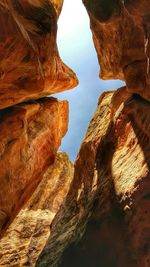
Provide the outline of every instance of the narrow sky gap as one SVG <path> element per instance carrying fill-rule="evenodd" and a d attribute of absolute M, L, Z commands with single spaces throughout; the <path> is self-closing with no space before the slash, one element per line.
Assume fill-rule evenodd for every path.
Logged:
<path fill-rule="evenodd" d="M 81 0 L 69 1 L 71 0 L 64 0 L 64 3 L 61 15 L 60 16 L 58 24 L 58 35 L 57 40 L 59 52 L 61 57 L 65 63 L 75 71 L 79 80 L 79 86 L 74 89 L 56 95 L 54 95 L 60 99 L 68 99 L 70 108 L 69 115 L 69 127 L 68 132 L 64 138 L 60 150 L 67 152 L 71 160 L 74 161 L 83 139 L 90 121 L 96 108 L 99 95 L 104 91 L 115 89 L 123 85 L 123 82 L 119 81 L 103 81 L 99 79 L 99 67 L 96 52 L 94 46 L 90 29 L 89 20 L 86 10 L 83 5 Z"/>

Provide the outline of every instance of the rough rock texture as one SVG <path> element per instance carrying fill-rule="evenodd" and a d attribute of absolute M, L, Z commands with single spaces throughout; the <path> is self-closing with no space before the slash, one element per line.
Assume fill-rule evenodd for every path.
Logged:
<path fill-rule="evenodd" d="M 149 139 L 150 121 L 149 117 L 150 111 L 149 97 L 150 81 L 149 75 L 150 69 L 150 44 L 149 40 L 150 28 L 150 8 L 147 0 L 83 0 L 90 16 L 92 33 L 101 68 L 101 78 L 106 79 L 124 79 L 127 86 L 118 89 L 115 93 L 111 92 L 102 95 L 99 100 L 98 108 L 92 120 L 82 145 L 75 164 L 75 172 L 72 164 L 64 153 L 58 155 L 54 162 L 61 139 L 67 131 L 68 119 L 68 106 L 66 101 L 59 102 L 52 98 L 42 99 L 37 102 L 30 102 L 0 111 L 0 225 L 1 229 L 0 252 L 0 266 L 22 266 L 57 267 L 63 252 L 67 248 L 60 267 L 107 267 L 150 267 L 150 192 L 149 188 L 150 150 Z M 74 87 L 77 83 L 77 79 L 74 73 L 60 61 L 56 43 L 57 21 L 64 0 L 16 0 L 0 1 L 0 109 L 25 101 L 38 98 Z M 83 237 L 79 244 L 74 244 Z"/>
<path fill-rule="evenodd" d="M 54 7 L 57 14 L 57 16 L 59 16 L 63 5 L 64 0 L 51 0 L 51 2 Z"/>
<path fill-rule="evenodd" d="M 33 103 L 23 104 L 4 110 L 0 112 L 0 186 L 0 227 L 5 228 L 12 220 L 25 201 L 29 198 L 36 187 L 42 178 L 43 173 L 49 165 L 53 164 L 53 163 L 62 138 L 66 133 L 68 126 L 68 105 L 67 101 L 59 101 L 54 98 L 46 98 Z"/>
<path fill-rule="evenodd" d="M 137 93 L 150 101 L 150 63 L 149 59 L 150 55 L 150 43 L 149 39 L 150 33 L 150 6 L 148 0 L 142 0 L 138 1 L 134 0 L 126 0 L 122 1 L 116 0 L 83 0 L 84 3 L 89 13 L 94 43 L 96 48 L 101 69 L 100 75 L 102 79 L 121 79 L 125 81 L 127 85 L 127 90 L 132 93 Z"/>
<path fill-rule="evenodd" d="M 57 222 L 61 221 L 62 217 L 57 216 L 62 204 L 65 202 L 65 198 L 70 188 L 70 185 L 72 181 L 74 168 L 72 164 L 65 153 L 61 153 L 57 155 L 55 163 L 49 167 L 43 174 L 42 179 L 40 183 L 34 192 L 32 196 L 22 208 L 17 216 L 13 222 L 7 230 L 4 237 L 0 240 L 0 266 L 6 266 L 4 267 L 15 266 L 52 266 L 48 261 L 46 262 L 41 261 L 37 263 L 40 253 L 43 252 L 49 247 L 49 252 L 54 261 L 58 260 L 60 254 L 62 253 L 64 245 L 57 233 L 57 223 L 52 229 L 52 224 L 55 217 L 57 217 Z M 55 232 L 55 238 L 52 238 L 53 232 Z M 45 246 L 47 242 L 47 246 Z"/>
<path fill-rule="evenodd" d="M 82 229 L 83 221 L 85 225 L 88 217 L 92 213 L 85 235 L 80 243 L 66 251 L 61 267 L 72 267 L 76 266 L 97 267 L 121 267 L 150 267 L 150 215 L 149 211 L 150 207 L 150 153 L 149 130 L 150 120 L 149 116 L 150 112 L 150 103 L 137 96 L 133 96 L 120 107 L 113 118 L 111 113 L 110 104 L 113 93 L 106 93 L 101 96 L 99 100 L 99 105 L 89 127 L 76 161 L 74 180 L 73 184 L 74 192 L 78 193 L 77 189 L 81 188 L 78 202 L 76 206 L 81 215 L 81 224 L 78 224 L 77 232 Z"/>
<path fill-rule="evenodd" d="M 78 82 L 75 74 L 60 59 L 56 43 L 57 25 L 57 19 L 62 7 L 63 1 L 61 0 L 55 0 L 49 1 L 41 0 L 35 1 L 23 0 L 10 1 L 0 0 L 0 23 L 1 27 L 0 34 L 0 109 L 25 101 L 39 98 L 75 87 Z"/>

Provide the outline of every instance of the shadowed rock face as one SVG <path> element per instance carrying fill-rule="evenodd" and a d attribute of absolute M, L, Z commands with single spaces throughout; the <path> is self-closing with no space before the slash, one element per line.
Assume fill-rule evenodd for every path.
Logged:
<path fill-rule="evenodd" d="M 99 105 L 91 122 L 77 158 L 73 183 L 73 187 L 76 193 L 80 187 L 80 196 L 75 208 L 80 212 L 80 222 L 76 231 L 79 233 L 88 220 L 88 215 L 92 214 L 86 231 L 83 238 L 79 244 L 74 245 L 66 251 L 62 262 L 61 267 L 87 266 L 88 267 L 121 267 L 150 267 L 150 215 L 149 211 L 150 205 L 150 144 L 149 139 L 150 121 L 149 117 L 150 109 L 150 103 L 136 96 L 125 102 L 117 111 L 113 119 L 111 116 L 110 104 L 114 93 L 107 93 L 100 96 Z"/>
<path fill-rule="evenodd" d="M 147 0 L 138 0 L 140 1 L 132 0 L 124 0 L 124 4 L 125 6 L 131 14 L 138 16 L 141 16 L 146 17 L 144 16 L 149 16 L 150 12 L 150 8 L 149 1 Z"/>
<path fill-rule="evenodd" d="M 1 26 L 0 35 L 0 109 L 25 101 L 32 99 L 35 99 L 72 88 L 77 85 L 78 82 L 76 76 L 61 60 L 58 53 L 56 41 L 57 27 L 57 19 L 62 7 L 63 1 L 43 1 L 45 0 L 32 1 L 26 0 L 8 1 L 0 0 L 0 22 Z"/>
<path fill-rule="evenodd" d="M 101 67 L 101 75 L 103 79 L 114 78 L 124 79 L 128 85 L 110 93 L 105 93 L 100 97 L 98 107 L 91 122 L 75 163 L 74 168 L 65 153 L 56 154 L 62 138 L 67 131 L 68 121 L 68 105 L 66 101 L 60 102 L 53 98 L 44 98 L 40 100 L 16 105 L 0 111 L 0 227 L 2 237 L 0 241 L 0 266 L 20 266 L 57 267 L 64 249 L 72 243 L 72 247 L 67 250 L 62 260 L 61 267 L 150 267 L 150 218 L 149 214 L 150 204 L 149 175 L 150 169 L 150 144 L 149 140 L 150 124 L 150 103 L 139 96 L 149 99 L 149 64 L 150 46 L 149 42 L 150 8 L 147 1 L 91 0 L 83 0 L 86 6 L 90 16 L 94 41 Z M 6 1 L 0 0 L 0 21 L 1 25 L 0 38 L 0 109 L 34 98 L 39 98 L 46 95 L 73 87 L 78 83 L 75 74 L 63 64 L 59 57 L 56 44 L 57 20 L 60 13 L 63 1 L 51 0 L 28 0 Z M 83 237 L 78 245 L 73 244 Z M 133 97 L 129 98 L 132 93 L 136 93 Z"/>
<path fill-rule="evenodd" d="M 149 1 L 136 1 L 132 0 L 124 1 L 115 1 L 83 0 L 90 17 L 94 43 L 96 48 L 101 69 L 100 75 L 102 79 L 124 79 L 127 85 L 127 90 L 132 93 L 137 93 L 150 101 L 150 70 L 149 66 L 150 48 L 149 36 L 150 34 L 150 12 Z"/>
<path fill-rule="evenodd" d="M 111 17 L 115 15 L 119 15 L 120 9 L 119 0 L 98 0 L 100 1 L 95 0 L 91 1 L 92 0 L 83 0 L 84 3 L 88 9 L 89 12 L 95 16 L 95 18 L 102 22 L 104 22 L 108 21 Z"/>
<path fill-rule="evenodd" d="M 44 171 L 53 163 L 62 138 L 66 133 L 68 126 L 68 105 L 67 101 L 58 101 L 52 98 L 45 98 L 37 102 L 19 105 L 0 112 L 0 185 L 0 227 L 3 229 L 16 215 L 18 211 L 26 200 L 28 199 L 35 189 L 40 181 Z"/>

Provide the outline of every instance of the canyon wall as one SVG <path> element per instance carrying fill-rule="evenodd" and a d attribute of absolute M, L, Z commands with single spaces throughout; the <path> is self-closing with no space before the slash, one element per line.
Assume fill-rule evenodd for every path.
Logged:
<path fill-rule="evenodd" d="M 0 21 L 1 25 L 0 34 L 0 185 L 0 266 L 36 266 L 41 253 L 45 253 L 46 249 L 46 244 L 53 248 L 52 259 L 57 263 L 65 247 L 62 243 L 56 251 L 55 247 L 59 241 L 59 234 L 56 238 L 52 237 L 57 233 L 57 225 L 52 229 L 53 222 L 56 216 L 58 223 L 63 219 L 57 214 L 61 207 L 64 203 L 72 182 L 74 169 L 72 164 L 65 153 L 57 154 L 61 141 L 68 129 L 68 124 L 69 106 L 66 100 L 60 101 L 52 97 L 44 97 L 51 94 L 73 88 L 79 83 L 74 72 L 67 66 L 60 59 L 56 41 L 57 33 L 57 21 L 63 5 L 63 0 L 59 0 L 45 1 L 41 0 L 37 1 L 20 0 L 14 1 L 6 1 L 0 0 Z M 44 263 L 40 260 L 39 265 Z M 49 265 L 47 260 L 45 266 Z"/>
<path fill-rule="evenodd" d="M 43 172 L 41 181 L 37 187 L 32 195 L 21 209 L 20 211 L 10 226 L 7 230 L 4 237 L 0 241 L 0 266 L 35 266 L 42 251 L 44 253 L 48 249 L 54 262 L 58 260 L 64 248 L 63 243 L 59 246 L 59 241 L 60 237 L 58 233 L 57 223 L 55 227 L 52 227 L 56 215 L 59 224 L 62 219 L 62 217 L 57 216 L 57 214 L 70 188 L 73 176 L 73 164 L 69 160 L 65 153 L 61 153 L 57 155 L 57 156 L 54 164 L 50 166 Z M 52 266 L 49 261 L 43 262 L 41 259 L 37 266 Z"/>
<path fill-rule="evenodd" d="M 83 227 L 88 222 L 87 228 L 83 237 L 79 244 L 74 244 L 65 252 L 61 267 L 78 266 L 97 267 L 99 266 L 106 267 L 148 267 L 150 264 L 150 245 L 149 241 L 150 233 L 150 229 L 149 225 L 150 221 L 149 209 L 150 205 L 150 188 L 149 183 L 150 179 L 149 130 L 149 118 L 150 106 L 149 102 L 137 96 L 134 96 L 123 103 L 112 118 L 110 105 L 113 95 L 112 91 L 111 93 L 105 93 L 100 97 L 98 107 L 91 122 L 77 158 L 75 165 L 74 185 L 73 188 L 80 189 L 80 200 L 78 203 L 78 207 L 81 213 L 79 228 L 75 229 L 78 232 L 85 229 Z"/>
<path fill-rule="evenodd" d="M 150 267 L 150 218 L 149 214 L 150 202 L 149 177 L 150 162 L 149 131 L 150 120 L 149 87 L 149 60 L 150 52 L 149 37 L 150 9 L 148 1 L 123 0 L 83 0 L 89 14 L 93 38 L 101 69 L 100 76 L 104 79 L 123 79 L 127 85 L 113 92 L 108 92 L 101 95 L 98 101 L 98 106 L 83 141 L 74 165 L 70 161 L 66 153 L 56 153 L 68 128 L 68 101 L 60 101 L 47 95 L 70 89 L 77 85 L 78 81 L 74 72 L 61 61 L 56 44 L 57 22 L 63 4 L 63 0 L 42 1 L 44 0 L 32 1 L 27 0 L 8 1 L 0 0 L 0 20 L 1 24 L 0 35 L 0 172 L 0 266 L 8 266 L 70 267 L 79 266 L 94 267 Z"/>
<path fill-rule="evenodd" d="M 41 0 L 36 2 L 27 0 L 23 1 L 19 0 L 15 1 L 10 1 L 0 0 L 0 22 L 1 26 L 0 37 L 0 109 L 25 101 L 36 99 L 58 92 L 63 91 L 75 87 L 78 82 L 76 76 L 73 71 L 62 62 L 59 56 L 56 42 L 57 30 L 57 19 L 62 7 L 63 1 L 45 1 Z"/>
<path fill-rule="evenodd" d="M 150 201 L 149 172 L 150 168 L 149 153 L 149 120 L 150 106 L 149 102 L 150 98 L 149 94 L 150 86 L 150 70 L 149 66 L 150 48 L 149 35 L 150 37 L 150 10 L 149 1 L 120 0 L 83 0 L 90 18 L 90 24 L 94 42 L 100 66 L 100 77 L 103 79 L 120 79 L 126 82 L 126 86 L 117 89 L 115 92 L 105 93 L 99 98 L 99 104 L 96 112 L 91 122 L 75 163 L 74 187 L 76 191 L 80 190 L 80 200 L 78 204 L 78 209 L 82 214 L 75 233 L 81 232 L 85 233 L 79 244 L 73 243 L 65 253 L 62 262 L 61 267 L 80 266 L 93 267 L 128 267 L 146 267 L 150 266 L 150 220 L 149 209 Z M 74 204 L 77 199 L 74 196 Z"/>
<path fill-rule="evenodd" d="M 21 206 L 32 193 L 42 178 L 43 173 L 47 167 L 54 163 L 54 160 L 62 139 L 66 132 L 68 127 L 68 105 L 67 101 L 59 101 L 53 98 L 46 98 L 36 102 L 18 105 L 0 112 L 0 141 L 0 182 L 1 186 L 0 191 L 0 213 L 5 214 L 5 221 L 0 223 L 2 228 L 2 224 L 9 223 L 10 219 L 14 217 Z"/>
<path fill-rule="evenodd" d="M 103 79 L 120 79 L 125 81 L 127 86 L 126 90 L 132 93 L 137 93 L 146 99 L 150 100 L 149 90 L 150 86 L 149 74 L 150 70 L 149 66 L 150 48 L 149 36 L 150 20 L 150 8 L 148 0 L 141 1 L 129 0 L 120 1 L 118 0 L 99 0 L 83 0 L 89 14 L 93 38 L 101 69 L 100 72 L 100 77 Z"/>

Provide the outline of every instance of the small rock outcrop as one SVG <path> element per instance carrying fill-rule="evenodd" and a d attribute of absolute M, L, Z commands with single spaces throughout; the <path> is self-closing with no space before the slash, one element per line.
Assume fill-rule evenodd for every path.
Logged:
<path fill-rule="evenodd" d="M 4 237 L 0 241 L 0 266 L 6 266 L 4 267 L 13 266 L 52 266 L 47 259 L 47 261 L 39 260 L 40 254 L 48 250 L 48 252 L 53 260 L 53 262 L 57 262 L 64 249 L 63 237 L 59 236 L 59 232 L 57 226 L 63 218 L 56 215 L 63 204 L 65 210 L 65 199 L 70 187 L 72 181 L 74 168 L 72 164 L 65 153 L 59 153 L 57 156 L 54 164 L 50 166 L 43 172 L 41 180 L 33 194 L 22 208 L 12 223 L 7 230 Z M 53 228 L 53 222 L 57 216 L 55 225 Z"/>
<path fill-rule="evenodd" d="M 62 7 L 63 1 L 54 0 L 52 1 L 33 1 L 23 0 L 10 1 L 0 0 L 0 23 L 1 27 L 0 34 L 0 109 L 2 109 L 16 104 L 21 102 L 39 98 L 75 87 L 78 82 L 76 76 L 71 69 L 68 68 L 60 59 L 56 43 L 57 27 L 57 20 Z"/>
<path fill-rule="evenodd" d="M 59 101 L 53 98 L 45 98 L 32 103 L 24 104 L 20 104 L 14 107 L 9 108 L 0 112 L 0 182 L 1 186 L 0 189 L 0 225 L 2 229 L 12 221 L 23 204 L 31 195 L 42 178 L 44 172 L 50 165 L 54 163 L 54 160 L 62 139 L 68 128 L 68 105 L 67 101 Z"/>
<path fill-rule="evenodd" d="M 113 118 L 112 117 L 110 106 L 113 93 L 105 93 L 100 98 L 97 110 L 91 122 L 77 158 L 75 165 L 74 183 L 73 188 L 81 188 L 80 193 L 80 200 L 78 208 L 82 213 L 78 231 L 82 229 L 83 225 L 89 220 L 87 229 L 81 242 L 66 251 L 61 267 L 78 266 L 96 267 L 100 266 L 105 267 L 146 267 L 150 266 L 150 216 L 149 212 L 150 204 L 150 154 L 149 129 L 150 121 L 149 117 L 150 111 L 150 103 L 137 96 L 135 96 L 121 105 Z"/>

